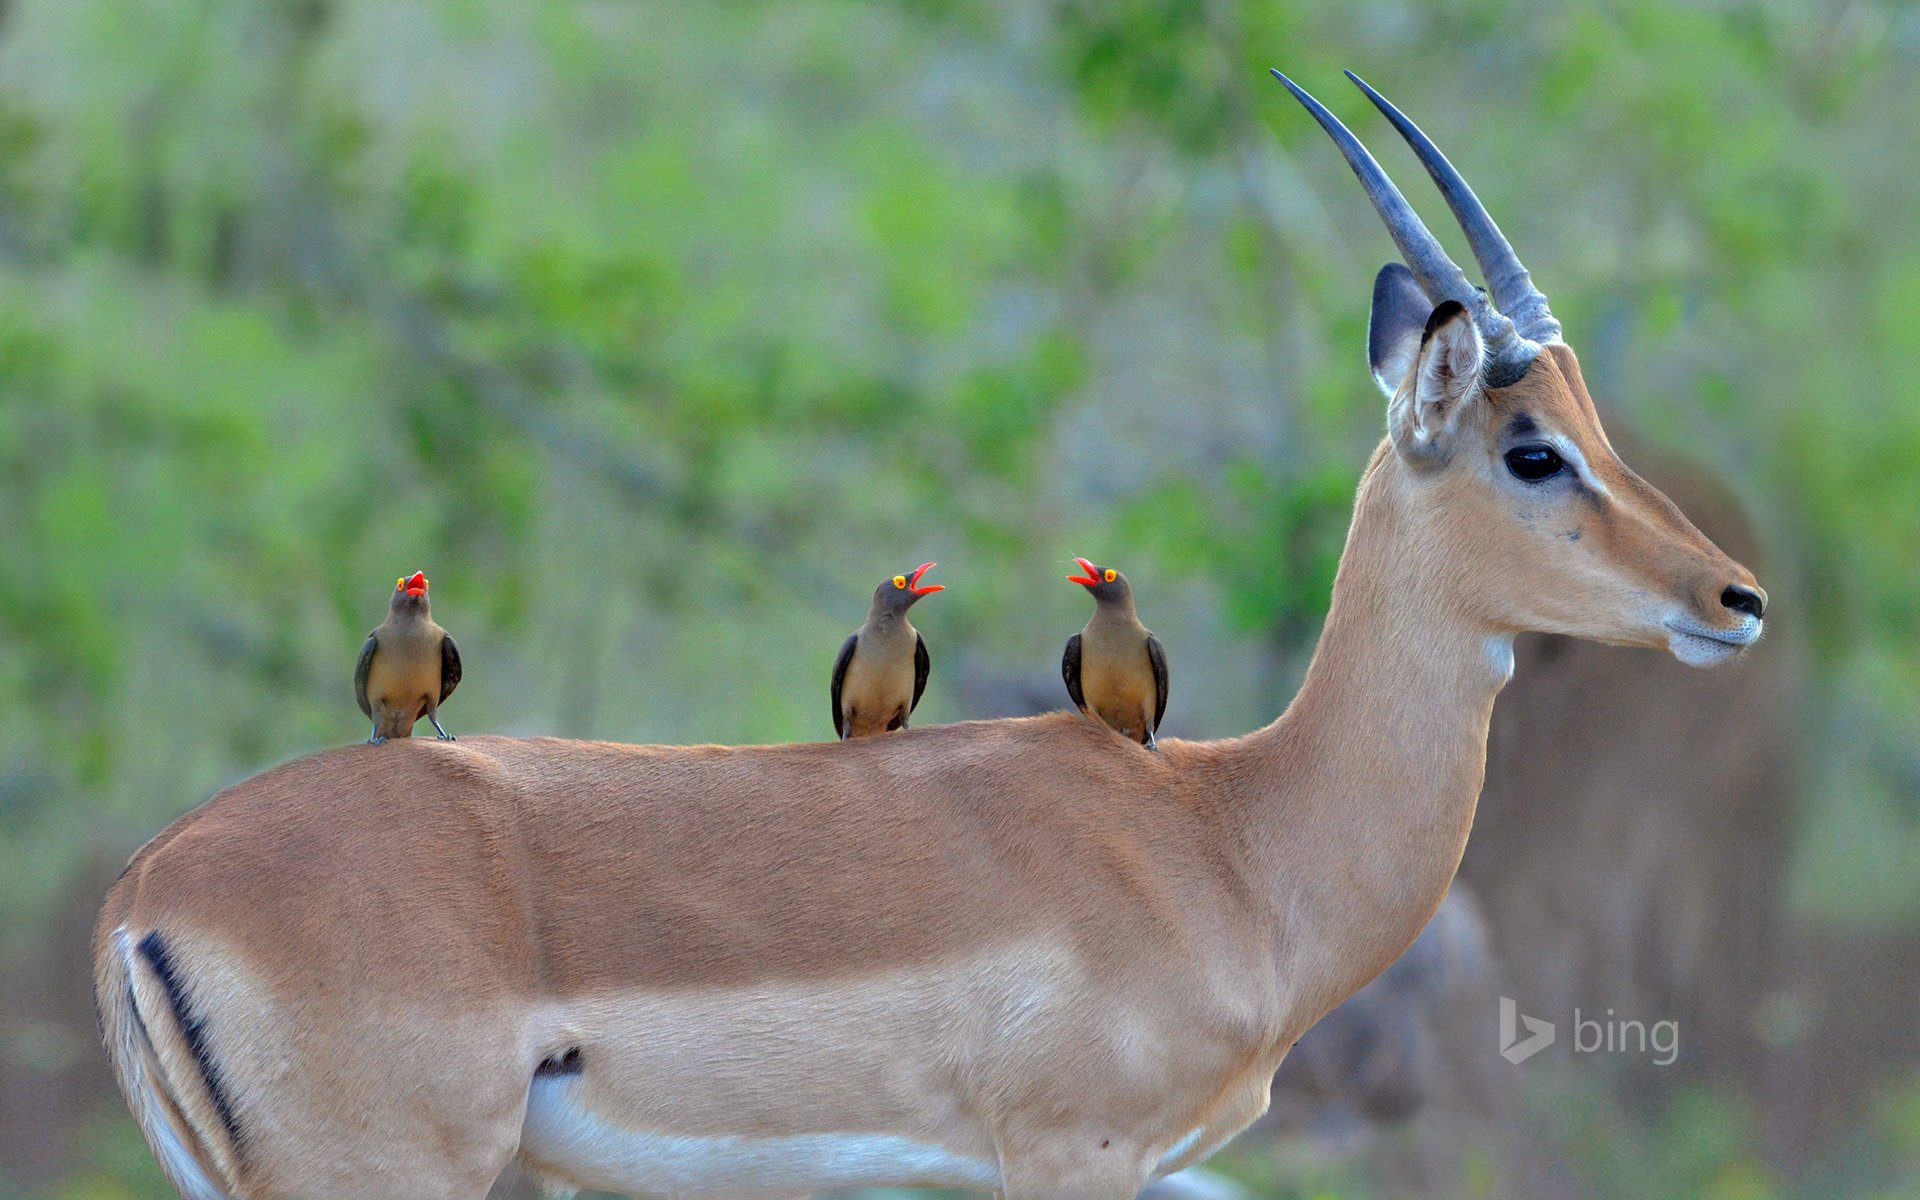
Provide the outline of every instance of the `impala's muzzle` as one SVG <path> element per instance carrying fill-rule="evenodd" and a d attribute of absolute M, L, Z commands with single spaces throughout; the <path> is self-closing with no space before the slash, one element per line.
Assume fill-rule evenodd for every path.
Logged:
<path fill-rule="evenodd" d="M 1695 666 L 1714 665 L 1736 655 L 1759 640 L 1762 634 L 1767 595 L 1757 586 L 1736 582 L 1725 586 L 1718 595 L 1719 615 L 1732 622 L 1729 626 L 1713 623 L 1686 612 L 1675 613 L 1662 623 L 1668 635 L 1668 649 L 1682 662 Z"/>

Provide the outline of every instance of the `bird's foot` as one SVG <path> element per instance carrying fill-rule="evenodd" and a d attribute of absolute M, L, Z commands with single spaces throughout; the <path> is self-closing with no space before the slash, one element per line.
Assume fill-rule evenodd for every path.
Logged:
<path fill-rule="evenodd" d="M 438 721 L 436 715 L 429 714 L 429 719 L 436 731 L 439 740 L 453 741 L 457 739 L 443 728 Z"/>
<path fill-rule="evenodd" d="M 1158 749 L 1156 735 L 1151 731 L 1147 732 L 1143 745 L 1150 751 L 1157 752 Z"/>
<path fill-rule="evenodd" d="M 380 734 L 374 733 L 366 740 L 366 744 L 373 745 L 378 745 L 385 744 L 388 739 Z"/>

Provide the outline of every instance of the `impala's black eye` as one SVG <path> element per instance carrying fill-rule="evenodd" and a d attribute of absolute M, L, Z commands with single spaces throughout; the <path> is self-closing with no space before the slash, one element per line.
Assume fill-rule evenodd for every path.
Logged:
<path fill-rule="evenodd" d="M 1523 481 L 1538 482 L 1555 476 L 1564 469 L 1564 462 L 1552 448 L 1538 443 L 1510 449 L 1505 455 L 1505 461 L 1512 474 Z"/>

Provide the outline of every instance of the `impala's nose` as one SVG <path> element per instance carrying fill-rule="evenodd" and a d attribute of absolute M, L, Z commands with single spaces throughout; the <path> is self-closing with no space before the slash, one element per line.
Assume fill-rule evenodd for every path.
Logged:
<path fill-rule="evenodd" d="M 1739 584 L 1733 584 L 1725 588 L 1721 595 L 1721 603 L 1725 608 L 1751 616 L 1757 620 L 1763 617 L 1766 604 L 1766 594 L 1757 588 Z"/>

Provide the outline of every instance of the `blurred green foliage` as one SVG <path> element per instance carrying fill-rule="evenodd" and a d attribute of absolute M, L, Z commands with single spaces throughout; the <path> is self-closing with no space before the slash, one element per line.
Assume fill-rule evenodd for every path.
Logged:
<path fill-rule="evenodd" d="M 930 557 L 953 588 L 924 610 L 936 668 L 922 719 L 964 718 L 967 681 L 1052 680 L 1060 643 L 1083 616 L 1058 567 L 1073 552 L 1125 564 L 1175 660 L 1174 730 L 1229 735 L 1269 719 L 1290 689 L 1325 603 L 1357 472 L 1382 420 L 1362 358 L 1368 281 L 1390 246 L 1321 134 L 1264 73 L 1282 65 L 1367 136 L 1422 209 L 1437 209 L 1409 159 L 1337 73 L 1352 65 L 1399 100 L 1452 152 L 1547 288 L 1609 416 L 1729 479 L 1769 531 L 1776 610 L 1811 639 L 1815 691 L 1803 719 L 1815 755 L 1792 883 L 1803 916 L 1853 929 L 1913 922 L 1920 780 L 1920 431 L 1909 364 L 1920 359 L 1920 226 L 1908 197 L 1920 169 L 1920 18 L 1907 4 L 1382 2 L 1333 5 L 1146 0 L 595 4 L 20 0 L 0 20 L 0 532 L 0 955 L 38 953 L 44 920 L 167 819 L 267 762 L 363 734 L 347 688 L 354 653 L 396 574 L 423 566 L 469 666 L 450 726 L 641 740 L 734 741 L 825 737 L 825 673 L 877 578 Z M 1698 1163 L 1648 1151 L 1680 1185 L 1617 1194 L 1762 1195 L 1738 1112 L 1672 1117 Z M 67 1196 L 154 1194 L 155 1176 L 118 1118 L 85 1137 Z M 1913 1164 L 1913 1096 L 1898 1094 L 1872 1144 Z"/>

